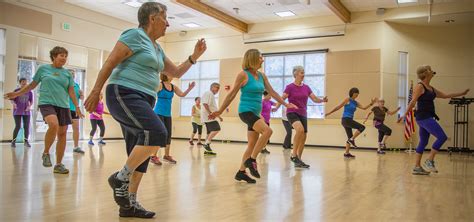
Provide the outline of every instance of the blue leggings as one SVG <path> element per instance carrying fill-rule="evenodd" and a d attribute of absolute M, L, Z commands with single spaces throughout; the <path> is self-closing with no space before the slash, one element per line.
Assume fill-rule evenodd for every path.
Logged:
<path fill-rule="evenodd" d="M 430 134 L 434 135 L 437 139 L 433 144 L 432 148 L 438 151 L 445 142 L 446 142 L 447 138 L 446 134 L 436 120 L 432 118 L 428 118 L 428 119 L 419 120 L 415 121 L 418 123 L 419 127 L 419 143 L 416 149 L 416 153 L 422 154 L 429 140 Z"/>

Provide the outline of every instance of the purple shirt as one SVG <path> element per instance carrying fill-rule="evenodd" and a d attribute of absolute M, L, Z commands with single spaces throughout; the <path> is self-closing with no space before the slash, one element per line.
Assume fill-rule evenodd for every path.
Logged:
<path fill-rule="evenodd" d="M 91 113 L 90 115 L 90 119 L 98 120 L 102 120 L 103 118 L 102 119 L 102 115 L 104 112 L 104 103 L 101 101 L 99 101 L 99 102 L 96 109 L 95 113 L 99 114 L 101 116 L 99 117 L 98 117 L 95 115 Z"/>
<path fill-rule="evenodd" d="M 270 115 L 272 107 L 275 103 L 273 101 L 269 100 L 262 99 L 262 110 L 261 114 L 264 119 L 265 122 L 268 123 L 269 123 L 270 119 Z"/>
<path fill-rule="evenodd" d="M 287 113 L 296 113 L 302 116 L 306 117 L 307 115 L 307 103 L 308 99 L 312 92 L 311 88 L 305 84 L 298 86 L 293 83 L 292 83 L 288 85 L 287 85 L 284 91 L 284 93 L 288 95 L 288 101 L 298 107 L 298 109 L 289 108 L 287 109 Z"/>
<path fill-rule="evenodd" d="M 30 115 L 30 111 L 28 107 L 30 103 L 31 105 L 33 101 L 33 93 L 30 91 L 26 93 L 13 99 L 13 101 L 16 105 L 16 109 L 14 109 L 13 114 L 14 115 Z M 20 90 L 20 88 L 15 89 L 15 93 L 16 92 Z"/>

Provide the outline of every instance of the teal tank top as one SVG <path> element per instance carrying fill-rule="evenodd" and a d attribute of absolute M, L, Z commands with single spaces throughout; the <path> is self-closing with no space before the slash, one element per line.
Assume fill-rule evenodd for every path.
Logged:
<path fill-rule="evenodd" d="M 253 112 L 256 116 L 260 116 L 262 109 L 262 96 L 265 89 L 263 78 L 263 75 L 258 71 L 258 80 L 256 80 L 254 76 L 247 70 L 244 70 L 247 75 L 248 79 L 247 83 L 241 88 L 241 93 L 239 106 L 238 111 L 239 113 L 248 112 Z"/>
<path fill-rule="evenodd" d="M 174 85 L 170 84 L 172 85 L 171 91 L 167 90 L 163 82 L 162 84 L 162 88 L 157 94 L 157 101 L 155 106 L 154 111 L 157 115 L 159 115 L 167 117 L 171 117 L 171 111 L 172 101 L 174 94 Z"/>
<path fill-rule="evenodd" d="M 353 119 L 355 111 L 356 111 L 357 106 L 357 102 L 355 100 L 351 99 L 350 99 L 348 104 L 344 105 L 343 118 L 349 118 Z"/>

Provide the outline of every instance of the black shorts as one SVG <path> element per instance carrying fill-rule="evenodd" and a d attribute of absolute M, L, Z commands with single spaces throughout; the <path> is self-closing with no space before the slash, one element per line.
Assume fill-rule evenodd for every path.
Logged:
<path fill-rule="evenodd" d="M 239 113 L 239 116 L 242 121 L 247 124 L 248 127 L 248 131 L 256 131 L 253 128 L 254 124 L 259 120 L 260 120 L 260 117 L 255 115 L 254 113 L 249 111 L 250 112 L 247 112 Z"/>
<path fill-rule="evenodd" d="M 107 106 L 113 118 L 120 123 L 124 137 L 127 153 L 129 155 L 137 145 L 140 146 L 158 146 L 162 147 L 166 146 L 167 131 L 163 123 L 154 112 L 153 108 L 155 105 L 155 98 L 152 96 L 137 90 L 122 86 L 113 84 L 109 84 L 106 89 L 106 100 Z M 134 170 L 136 171 L 146 173 L 149 161 L 149 157 Z"/>
<path fill-rule="evenodd" d="M 220 123 L 219 125 L 218 121 L 210 121 L 212 122 L 207 122 L 205 123 L 206 127 L 207 134 L 209 134 L 214 131 L 219 131 L 221 130 Z"/>
<path fill-rule="evenodd" d="M 71 109 L 70 114 L 71 112 L 71 117 L 73 120 L 78 119 L 79 119 L 79 117 L 76 112 L 77 111 L 72 111 Z"/>
<path fill-rule="evenodd" d="M 163 122 L 168 133 L 167 136 L 166 141 L 166 145 L 170 145 L 171 141 L 172 127 L 172 117 L 165 116 L 159 115 L 158 116 L 162 121 Z"/>
<path fill-rule="evenodd" d="M 288 123 L 289 121 L 292 126 L 293 124 L 294 123 L 298 121 L 301 122 L 304 128 L 304 132 L 306 133 L 308 132 L 307 121 L 307 117 L 303 116 L 293 112 L 289 112 L 291 113 L 287 113 Z"/>
<path fill-rule="evenodd" d="M 40 105 L 38 106 L 43 117 L 44 120 L 48 115 L 53 115 L 57 116 L 59 126 L 66 126 L 71 124 L 72 122 L 71 114 L 69 108 L 65 108 L 59 107 L 52 105 L 46 104 L 44 105 Z"/>
<path fill-rule="evenodd" d="M 198 135 L 201 135 L 202 133 L 202 125 L 200 125 L 194 122 L 192 122 L 193 130 L 193 134 L 198 133 Z"/>

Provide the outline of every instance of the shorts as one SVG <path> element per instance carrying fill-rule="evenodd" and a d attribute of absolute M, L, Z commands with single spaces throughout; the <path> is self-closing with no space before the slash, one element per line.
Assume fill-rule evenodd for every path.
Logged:
<path fill-rule="evenodd" d="M 289 112 L 291 113 L 287 113 L 288 123 L 289 121 L 292 126 L 293 124 L 294 123 L 298 121 L 301 122 L 304 128 L 304 132 L 307 133 L 308 131 L 307 121 L 307 117 L 303 116 L 293 112 Z"/>
<path fill-rule="evenodd" d="M 38 106 L 43 117 L 44 120 L 48 115 L 53 115 L 57 116 L 59 126 L 66 126 L 72 124 L 72 120 L 71 115 L 69 108 L 65 108 L 54 106 L 55 105 L 43 104 L 45 105 L 40 105 Z"/>
<path fill-rule="evenodd" d="M 239 116 L 242 121 L 247 124 L 248 131 L 256 131 L 253 128 L 254 124 L 259 120 L 260 120 L 260 117 L 256 116 L 254 113 L 249 111 L 250 112 L 245 112 L 239 113 Z"/>
<path fill-rule="evenodd" d="M 216 121 L 210 121 L 212 122 L 207 122 L 205 123 L 207 132 L 207 134 L 209 134 L 214 131 L 220 131 L 221 129 L 220 124 Z"/>

